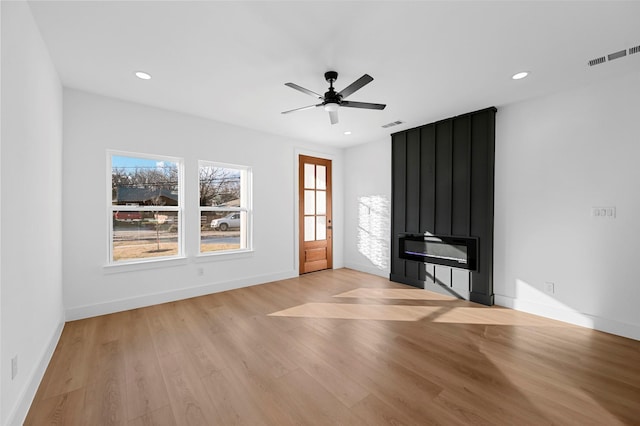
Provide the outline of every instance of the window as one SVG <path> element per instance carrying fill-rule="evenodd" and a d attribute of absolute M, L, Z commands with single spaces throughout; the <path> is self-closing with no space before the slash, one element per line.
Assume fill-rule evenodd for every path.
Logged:
<path fill-rule="evenodd" d="M 208 254 L 247 250 L 251 250 L 251 171 L 249 167 L 200 161 L 199 166 L 199 199 L 201 224 L 200 239 L 200 254 Z"/>
<path fill-rule="evenodd" d="M 141 154 L 110 153 L 111 172 L 110 207 L 110 239 L 109 264 L 135 262 L 163 258 L 183 257 L 182 240 L 182 161 L 178 159 Z"/>

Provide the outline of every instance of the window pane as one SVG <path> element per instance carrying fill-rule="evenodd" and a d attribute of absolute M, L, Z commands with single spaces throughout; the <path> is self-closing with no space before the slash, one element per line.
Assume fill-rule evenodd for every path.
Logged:
<path fill-rule="evenodd" d="M 315 166 L 312 164 L 304 164 L 304 187 L 307 188 L 314 189 L 315 187 Z"/>
<path fill-rule="evenodd" d="M 315 217 L 313 216 L 308 216 L 304 218 L 304 241 L 314 241 L 315 239 Z"/>
<path fill-rule="evenodd" d="M 199 169 L 199 202 L 201 207 L 213 206 L 224 207 L 241 207 L 241 170 L 237 169 L 210 165 L 205 166 L 201 165 Z"/>
<path fill-rule="evenodd" d="M 112 257 L 113 262 L 161 257 L 174 256 L 178 255 L 179 243 L 178 239 L 179 231 L 178 211 L 168 211 L 154 212 L 138 210 L 134 211 L 113 211 L 113 225 L 112 242 L 113 246 Z"/>
<path fill-rule="evenodd" d="M 326 216 L 317 216 L 316 219 L 316 240 L 326 240 Z"/>
<path fill-rule="evenodd" d="M 200 253 L 211 253 L 247 249 L 251 249 L 251 209 L 251 168 L 240 165 L 236 166 L 204 161 L 199 161 L 199 168 L 200 239 Z"/>
<path fill-rule="evenodd" d="M 326 188 L 326 167 L 324 166 L 318 165 L 316 168 L 316 172 L 317 174 L 316 179 L 317 185 L 317 189 L 320 189 L 325 190 Z"/>
<path fill-rule="evenodd" d="M 324 191 L 317 191 L 316 194 L 316 214 L 321 215 L 325 215 L 326 213 L 326 192 Z"/>
<path fill-rule="evenodd" d="M 315 214 L 315 191 L 311 190 L 305 190 L 304 193 L 304 214 L 307 215 L 311 215 Z"/>
<path fill-rule="evenodd" d="M 143 158 L 113 155 L 111 159 L 112 165 L 112 205 L 145 206 L 153 205 L 162 206 L 178 206 L 179 201 L 178 182 L 178 162 L 148 158 Z"/>
<path fill-rule="evenodd" d="M 202 216 L 206 217 L 205 222 L 201 230 L 200 252 L 203 253 L 246 248 L 246 242 L 241 235 L 241 228 L 246 226 L 246 213 L 241 211 L 227 212 L 215 212 L 208 211 L 202 212 Z"/>

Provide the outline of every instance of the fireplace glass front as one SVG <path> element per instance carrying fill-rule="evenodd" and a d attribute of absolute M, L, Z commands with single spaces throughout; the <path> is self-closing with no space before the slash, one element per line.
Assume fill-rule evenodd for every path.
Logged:
<path fill-rule="evenodd" d="M 400 257 L 404 259 L 424 262 L 471 270 L 476 270 L 477 248 L 477 239 L 472 237 L 437 236 L 418 234 L 399 234 L 399 251 Z"/>

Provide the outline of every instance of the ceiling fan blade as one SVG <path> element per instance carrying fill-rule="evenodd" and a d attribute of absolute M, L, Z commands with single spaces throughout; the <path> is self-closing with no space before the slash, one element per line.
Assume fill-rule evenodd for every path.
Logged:
<path fill-rule="evenodd" d="M 357 108 L 372 109 L 383 110 L 386 106 L 386 104 L 367 103 L 365 102 L 346 101 L 342 101 L 340 106 L 346 107 Z"/>
<path fill-rule="evenodd" d="M 340 92 L 339 93 L 344 99 L 367 84 L 374 80 L 373 78 L 367 74 L 365 74 L 357 80 L 347 87 Z"/>
<path fill-rule="evenodd" d="M 330 111 L 329 114 L 330 120 L 332 125 L 338 123 L 338 112 L 336 111 Z"/>
<path fill-rule="evenodd" d="M 294 109 L 282 112 L 281 114 L 287 114 L 293 112 L 309 109 L 318 107 L 324 105 L 322 104 L 318 104 L 316 105 L 312 105 Z"/>
<path fill-rule="evenodd" d="M 294 83 L 285 83 L 285 85 L 292 88 L 319 99 L 324 99 L 323 96 L 308 89 L 302 87 Z"/>

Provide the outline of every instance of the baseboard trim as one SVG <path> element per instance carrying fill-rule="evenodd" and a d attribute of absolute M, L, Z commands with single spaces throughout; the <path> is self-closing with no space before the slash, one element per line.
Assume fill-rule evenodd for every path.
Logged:
<path fill-rule="evenodd" d="M 293 278 L 298 276 L 298 272 L 294 270 L 271 274 L 244 278 L 243 279 L 214 283 L 151 294 L 116 300 L 100 303 L 69 308 L 66 311 L 66 317 L 67 321 L 77 320 L 159 304 L 225 291 L 286 279 Z"/>
<path fill-rule="evenodd" d="M 636 340 L 640 340 L 640 325 L 625 323 L 610 319 L 562 308 L 496 294 L 495 297 L 495 304 L 501 306 L 568 323 Z"/>
<path fill-rule="evenodd" d="M 62 321 L 58 324 L 42 354 L 38 363 L 31 373 L 24 388 L 21 393 L 14 408 L 8 417 L 7 425 L 22 425 L 33 402 L 35 396 L 38 389 L 61 336 L 64 326 L 64 320 L 62 317 Z"/>
<path fill-rule="evenodd" d="M 371 266 L 349 262 L 345 262 L 345 268 L 351 269 L 370 274 L 379 276 L 385 278 L 389 278 L 389 270 L 387 269 L 382 270 Z"/>

